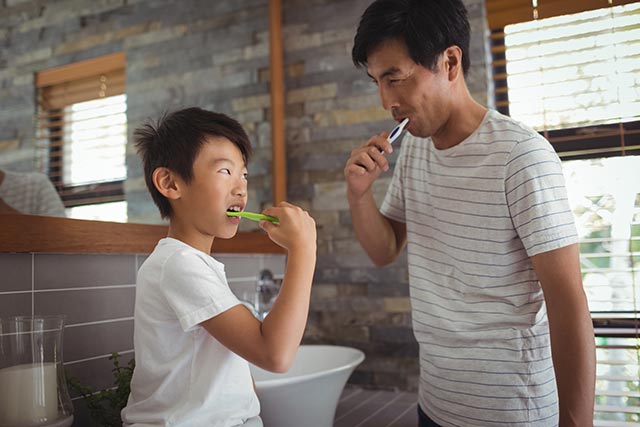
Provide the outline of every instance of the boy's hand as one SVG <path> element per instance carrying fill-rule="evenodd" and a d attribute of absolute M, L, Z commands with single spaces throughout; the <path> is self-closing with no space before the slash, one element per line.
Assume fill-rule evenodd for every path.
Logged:
<path fill-rule="evenodd" d="M 271 240 L 289 251 L 304 250 L 315 252 L 316 248 L 316 228 L 314 219 L 305 211 L 299 207 L 286 202 L 281 202 L 276 206 L 265 209 L 262 213 L 276 217 L 279 221 L 278 225 L 272 223 L 264 220 L 259 223 L 260 227 L 267 232 Z"/>

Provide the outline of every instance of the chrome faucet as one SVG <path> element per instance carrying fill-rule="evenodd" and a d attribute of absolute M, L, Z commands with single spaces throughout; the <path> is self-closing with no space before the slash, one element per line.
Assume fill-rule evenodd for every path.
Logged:
<path fill-rule="evenodd" d="M 273 306 L 279 292 L 282 280 L 275 280 L 273 274 L 269 269 L 265 269 L 260 271 L 253 296 L 253 301 L 242 300 L 242 302 L 252 313 L 257 318 L 262 321 L 267 315 Z"/>

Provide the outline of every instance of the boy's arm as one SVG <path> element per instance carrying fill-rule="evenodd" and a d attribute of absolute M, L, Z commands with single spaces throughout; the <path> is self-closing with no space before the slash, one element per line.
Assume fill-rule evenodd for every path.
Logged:
<path fill-rule="evenodd" d="M 262 323 L 255 318 L 245 306 L 238 305 L 212 318 L 200 323 L 209 333 L 226 347 L 251 363 L 266 370 L 277 372 L 286 372 L 292 364 L 305 329 L 316 257 L 316 238 L 315 223 L 307 213 L 298 208 L 293 209 L 287 204 L 286 209 L 276 208 L 267 209 L 265 213 L 278 217 L 280 221 L 279 226 L 264 222 L 261 223 L 274 241 L 288 249 L 288 256 L 285 274 L 279 294 L 269 314 Z"/>
<path fill-rule="evenodd" d="M 595 343 L 593 327 L 581 279 L 578 244 L 568 246 L 536 255 L 531 258 L 536 273 L 543 289 L 550 327 L 552 354 L 559 398 L 560 416 L 560 427 L 574 426 L 579 427 L 592 426 L 595 394 Z"/>

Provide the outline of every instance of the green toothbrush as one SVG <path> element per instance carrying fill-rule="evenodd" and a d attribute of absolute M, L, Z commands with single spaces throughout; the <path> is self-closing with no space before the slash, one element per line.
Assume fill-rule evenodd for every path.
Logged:
<path fill-rule="evenodd" d="M 265 220 L 270 221 L 275 224 L 279 224 L 278 218 L 271 216 L 258 213 L 249 212 L 245 211 L 239 212 L 231 211 L 227 211 L 226 214 L 231 217 L 240 217 L 256 221 Z"/>

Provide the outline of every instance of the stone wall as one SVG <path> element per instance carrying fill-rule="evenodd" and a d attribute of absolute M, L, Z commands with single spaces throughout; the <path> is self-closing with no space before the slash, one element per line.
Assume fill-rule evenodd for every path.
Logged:
<path fill-rule="evenodd" d="M 250 209 L 260 209 L 270 201 L 270 156 L 268 32 L 268 0 L 207 1 L 203 0 L 168 1 L 116 0 L 83 1 L 79 0 L 43 1 L 5 0 L 0 12 L 0 98 L 0 166 L 22 171 L 33 167 L 34 72 L 117 51 L 126 51 L 129 130 L 168 109 L 194 105 L 220 111 L 238 118 L 246 128 L 257 150 L 250 168 Z M 319 254 L 309 322 L 304 341 L 308 343 L 331 343 L 362 348 L 368 357 L 350 380 L 369 387 L 411 389 L 417 388 L 418 354 L 412 331 L 405 255 L 389 267 L 375 269 L 356 241 L 350 222 L 342 170 L 351 150 L 374 134 L 391 128 L 394 123 L 381 107 L 375 85 L 351 63 L 350 53 L 357 23 L 369 0 L 283 0 L 283 24 L 286 100 L 286 127 L 288 167 L 288 199 L 309 209 L 319 225 Z M 473 95 L 482 104 L 488 104 L 487 48 L 484 0 L 466 0 L 472 24 L 471 70 L 466 80 Z M 127 189 L 131 221 L 155 222 L 158 216 L 144 188 L 139 161 L 129 148 Z M 392 174 L 388 171 L 374 186 L 377 201 L 381 201 Z"/>

